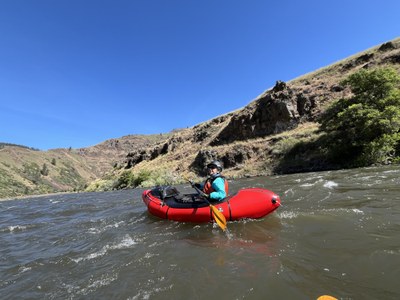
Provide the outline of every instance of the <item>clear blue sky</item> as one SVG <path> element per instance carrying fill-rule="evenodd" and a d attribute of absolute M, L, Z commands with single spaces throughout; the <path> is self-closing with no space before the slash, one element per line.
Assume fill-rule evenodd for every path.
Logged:
<path fill-rule="evenodd" d="M 335 62 L 351 55 L 400 36 L 400 1 L 396 0 L 339 0 L 333 1 L 201 0 L 0 0 L 0 141 L 24 145 L 44 150 L 61 147 L 77 148 L 95 145 L 105 140 L 131 134 L 149 134 L 169 132 L 173 129 L 189 127 L 245 106 L 265 90 L 273 86 L 276 80 L 287 81 Z"/>

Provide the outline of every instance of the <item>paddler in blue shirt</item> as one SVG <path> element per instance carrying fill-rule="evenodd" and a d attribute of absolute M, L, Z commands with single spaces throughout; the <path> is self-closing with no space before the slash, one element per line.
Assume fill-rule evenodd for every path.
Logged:
<path fill-rule="evenodd" d="M 228 194 L 228 182 L 225 177 L 220 174 L 223 168 L 221 162 L 217 160 L 215 160 L 210 163 L 207 166 L 208 177 L 203 185 L 199 184 L 195 184 L 196 187 L 200 189 L 206 194 L 208 195 L 208 199 L 212 201 L 220 201 L 224 199 Z"/>

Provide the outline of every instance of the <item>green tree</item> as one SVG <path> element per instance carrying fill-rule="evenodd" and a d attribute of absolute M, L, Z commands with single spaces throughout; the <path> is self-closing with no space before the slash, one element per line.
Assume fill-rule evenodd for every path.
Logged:
<path fill-rule="evenodd" d="M 399 88 L 400 78 L 399 74 L 392 68 L 370 70 L 362 70 L 349 76 L 341 85 L 350 87 L 353 95 L 349 98 L 337 100 L 320 118 L 321 130 L 327 132 L 330 152 L 334 159 L 351 162 L 351 166 L 363 166 L 375 163 L 387 163 L 395 159 L 399 160 L 400 152 L 400 92 Z"/>
<path fill-rule="evenodd" d="M 122 172 L 113 186 L 113 189 L 121 189 L 129 187 L 135 187 L 134 184 L 135 177 L 133 172 L 129 171 L 125 171 L 123 172 Z"/>
<path fill-rule="evenodd" d="M 40 172 L 42 174 L 40 175 L 47 176 L 49 174 L 49 170 L 46 164 L 44 163 Z"/>

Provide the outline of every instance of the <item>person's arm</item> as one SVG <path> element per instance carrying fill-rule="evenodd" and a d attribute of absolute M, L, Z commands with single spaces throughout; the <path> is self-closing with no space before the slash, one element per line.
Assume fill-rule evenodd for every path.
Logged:
<path fill-rule="evenodd" d="M 213 181 L 212 186 L 214 190 L 215 191 L 210 194 L 210 199 L 213 200 L 219 200 L 217 201 L 223 200 L 226 196 L 224 179 L 222 178 L 218 178 Z"/>

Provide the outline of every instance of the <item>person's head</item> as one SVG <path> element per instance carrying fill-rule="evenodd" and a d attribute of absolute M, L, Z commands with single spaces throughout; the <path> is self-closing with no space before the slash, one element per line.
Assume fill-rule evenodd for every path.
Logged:
<path fill-rule="evenodd" d="M 213 161 L 207 165 L 207 171 L 209 175 L 217 174 L 221 172 L 223 167 L 222 166 L 221 162 L 217 160 L 215 160 Z"/>

